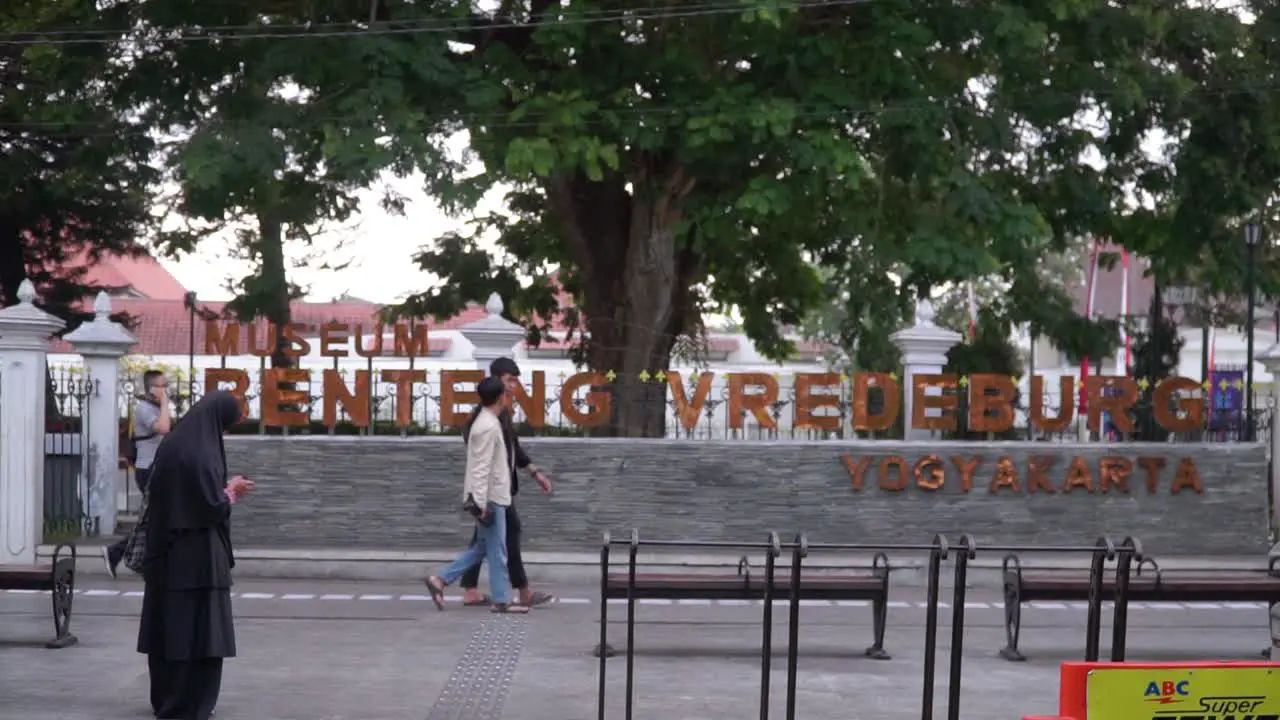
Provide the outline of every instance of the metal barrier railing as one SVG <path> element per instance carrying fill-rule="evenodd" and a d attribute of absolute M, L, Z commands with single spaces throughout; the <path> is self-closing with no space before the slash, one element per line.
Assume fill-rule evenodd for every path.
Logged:
<path fill-rule="evenodd" d="M 629 720 L 633 718 L 634 698 L 634 647 L 637 563 L 641 542 L 638 531 L 633 529 L 627 541 L 613 540 L 608 530 L 604 533 L 601 550 L 600 636 L 597 651 L 599 659 L 598 698 L 598 719 L 604 720 L 606 713 L 607 661 L 610 656 L 607 637 L 610 551 L 613 546 L 628 546 L 626 610 L 627 622 L 625 685 L 625 717 Z M 643 545 L 656 548 L 690 548 L 765 551 L 765 575 L 762 626 L 761 681 L 761 720 L 767 720 L 769 704 L 773 621 L 772 617 L 777 558 L 781 555 L 782 545 L 777 534 L 770 531 L 768 540 L 762 543 L 707 541 L 645 541 Z"/>
<path fill-rule="evenodd" d="M 618 541 L 605 532 L 601 548 L 601 578 L 598 697 L 598 720 L 606 720 L 607 660 L 613 653 L 608 644 L 609 599 L 620 594 L 626 605 L 626 626 L 624 718 L 632 720 L 635 706 L 635 643 L 639 553 L 641 548 L 711 549 L 764 552 L 764 584 L 757 586 L 752 581 L 746 556 L 739 564 L 738 576 L 741 586 L 726 584 L 723 589 L 762 601 L 760 668 L 760 720 L 767 720 L 770 714 L 774 604 L 778 599 L 778 561 L 785 550 L 791 553 L 786 598 L 788 602 L 787 631 L 785 719 L 795 720 L 797 709 L 800 614 L 806 560 L 814 552 L 877 552 L 873 570 L 879 569 L 886 552 L 928 552 L 928 556 L 920 720 L 933 720 L 934 711 L 942 563 L 954 555 L 954 569 L 946 720 L 959 720 L 963 662 L 966 598 L 970 563 L 980 552 L 1081 554 L 1090 556 L 1084 650 L 1085 661 L 1096 662 L 1100 654 L 1102 608 L 1106 586 L 1107 563 L 1115 562 L 1111 659 L 1117 663 L 1124 660 L 1130 571 L 1143 559 L 1140 542 L 1130 537 L 1118 543 L 1104 536 L 1091 546 L 1050 546 L 986 545 L 979 547 L 970 535 L 963 535 L 954 547 L 940 534 L 927 544 L 843 543 L 810 543 L 803 533 L 792 542 L 783 544 L 772 531 L 764 542 L 641 540 L 638 530 L 632 530 L 627 539 Z M 611 549 L 623 546 L 627 548 L 626 582 L 610 584 Z M 645 587 L 647 598 L 665 592 L 660 588 Z M 667 588 L 678 597 L 699 591 Z"/>
<path fill-rule="evenodd" d="M 1123 661 L 1127 626 L 1127 600 L 1129 573 L 1134 557 L 1141 559 L 1141 544 L 1133 538 L 1126 538 L 1118 545 L 1110 538 L 1102 537 L 1092 546 L 1042 546 L 996 545 L 983 546 L 981 551 L 1024 554 L 1035 553 L 1087 554 L 1091 557 L 1088 591 L 1085 648 L 1084 653 L 1086 662 L 1097 662 L 1100 652 L 1102 605 L 1107 561 L 1117 561 L 1113 597 L 1112 661 Z M 980 548 L 970 536 L 962 535 L 955 554 L 951 632 L 952 630 L 946 719 L 959 720 L 963 665 L 964 630 L 969 561 L 976 558 Z M 922 713 L 922 720 L 929 720 L 932 716 L 931 708 L 926 707 Z"/>

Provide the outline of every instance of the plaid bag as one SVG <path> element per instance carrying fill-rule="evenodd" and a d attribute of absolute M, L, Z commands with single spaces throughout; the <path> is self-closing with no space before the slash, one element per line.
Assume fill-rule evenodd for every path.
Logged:
<path fill-rule="evenodd" d="M 126 540 L 124 549 L 123 562 L 127 568 L 138 574 L 142 573 L 146 547 L 146 526 L 149 513 L 149 504 L 145 495 L 140 509 L 138 522 L 130 532 Z"/>

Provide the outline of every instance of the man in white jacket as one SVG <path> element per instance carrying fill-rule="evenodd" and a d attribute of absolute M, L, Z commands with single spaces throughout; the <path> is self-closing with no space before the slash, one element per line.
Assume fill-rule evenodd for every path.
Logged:
<path fill-rule="evenodd" d="M 477 390 L 482 408 L 471 427 L 468 444 L 463 499 L 464 505 L 475 517 L 477 541 L 473 543 L 437 575 L 429 576 L 425 582 L 438 609 L 444 610 L 444 588 L 460 579 L 469 568 L 483 560 L 488 561 L 493 611 L 505 613 L 527 613 L 528 606 L 510 603 L 511 591 L 507 564 L 506 533 L 506 509 L 511 503 L 511 477 L 510 462 L 500 419 L 505 388 L 501 380 L 490 376 L 478 383 Z"/>

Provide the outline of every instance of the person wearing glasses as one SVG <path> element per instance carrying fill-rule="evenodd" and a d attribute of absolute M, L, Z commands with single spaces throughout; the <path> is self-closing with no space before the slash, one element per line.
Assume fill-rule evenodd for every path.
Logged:
<path fill-rule="evenodd" d="M 136 397 L 132 415 L 132 430 L 128 441 L 133 447 L 131 461 L 134 471 L 135 483 L 140 493 L 146 495 L 156 452 L 162 440 L 172 429 L 172 420 L 169 401 L 167 395 L 167 377 L 161 370 L 148 370 L 143 375 L 143 393 Z M 109 575 L 113 578 L 118 577 L 118 568 L 124 556 L 127 539 L 122 539 L 111 545 L 103 548 L 103 555 Z"/>

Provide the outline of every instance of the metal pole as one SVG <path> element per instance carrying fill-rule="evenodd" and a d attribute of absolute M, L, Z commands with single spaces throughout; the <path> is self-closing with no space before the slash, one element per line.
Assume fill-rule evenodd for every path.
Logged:
<path fill-rule="evenodd" d="M 1258 230 L 1256 225 L 1251 224 L 1246 230 L 1248 254 L 1246 288 L 1248 294 L 1246 328 L 1247 335 L 1246 364 L 1246 382 L 1245 391 L 1246 411 L 1245 424 L 1246 440 L 1251 441 L 1255 439 L 1254 426 L 1254 375 L 1253 371 L 1254 357 L 1255 272 L 1256 249 Z"/>
<path fill-rule="evenodd" d="M 186 407 L 189 408 L 194 402 L 194 361 L 195 339 L 196 293 L 188 292 L 185 296 L 189 314 L 188 384 L 188 393 Z"/>
<path fill-rule="evenodd" d="M 1201 340 L 1202 344 L 1201 361 L 1201 378 L 1202 384 L 1210 382 L 1209 371 L 1210 323 L 1210 317 L 1207 309 L 1202 319 L 1202 336 Z"/>

